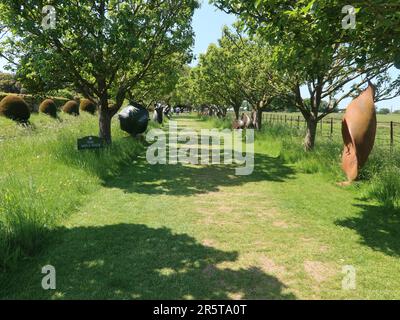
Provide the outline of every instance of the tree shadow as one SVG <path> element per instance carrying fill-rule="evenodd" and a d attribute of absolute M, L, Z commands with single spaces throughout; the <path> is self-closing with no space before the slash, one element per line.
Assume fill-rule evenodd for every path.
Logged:
<path fill-rule="evenodd" d="M 361 210 L 359 216 L 336 221 L 336 224 L 356 231 L 361 237 L 361 243 L 377 251 L 380 251 L 388 255 L 398 257 L 400 256 L 400 209 L 387 208 L 383 206 L 363 204 L 354 204 Z"/>
<path fill-rule="evenodd" d="M 203 245 L 187 234 L 175 234 L 166 228 L 150 228 L 144 225 L 119 224 L 111 226 L 63 228 L 53 231 L 54 244 L 48 251 L 35 260 L 38 272 L 31 279 L 29 284 L 21 284 L 21 288 L 17 290 L 18 299 L 28 294 L 29 298 L 52 299 L 210 299 L 229 299 L 233 298 L 252 299 L 296 299 L 293 294 L 283 292 L 287 287 L 275 277 L 264 273 L 261 269 L 254 267 L 236 270 L 219 267 L 220 263 L 237 261 L 238 252 L 227 252 Z M 53 265 L 56 269 L 57 291 L 45 291 L 39 286 L 43 276 L 39 271 L 43 265 Z"/>
<path fill-rule="evenodd" d="M 146 161 L 145 157 L 138 157 L 131 166 L 126 169 L 119 177 L 107 180 L 103 183 L 105 187 L 121 189 L 128 193 L 151 194 L 149 195 L 162 194 L 188 196 L 219 191 L 219 187 L 230 186 L 239 186 L 250 182 L 267 181 L 284 182 L 285 180 L 293 178 L 294 170 L 289 166 L 284 164 L 280 158 L 274 158 L 264 154 L 256 153 L 254 156 L 254 172 L 246 176 L 239 176 L 235 174 L 235 168 L 243 167 L 244 165 L 189 165 L 176 164 L 160 165 L 162 164 L 151 165 Z"/>

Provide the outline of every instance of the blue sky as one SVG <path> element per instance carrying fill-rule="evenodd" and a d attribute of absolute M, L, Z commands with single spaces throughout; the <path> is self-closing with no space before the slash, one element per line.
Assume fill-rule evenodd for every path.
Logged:
<path fill-rule="evenodd" d="M 193 20 L 193 27 L 196 35 L 195 42 L 195 46 L 193 52 L 197 56 L 201 53 L 205 53 L 210 43 L 216 43 L 222 34 L 222 29 L 224 25 L 231 25 L 236 19 L 234 15 L 229 15 L 224 13 L 208 3 L 208 0 L 203 0 L 200 9 L 196 10 Z M 195 60 L 192 64 L 198 64 Z"/>

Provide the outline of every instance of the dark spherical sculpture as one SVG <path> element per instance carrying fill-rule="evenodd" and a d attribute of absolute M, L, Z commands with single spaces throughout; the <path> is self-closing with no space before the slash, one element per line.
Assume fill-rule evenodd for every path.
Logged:
<path fill-rule="evenodd" d="M 26 102 L 21 98 L 17 96 L 9 95 L 4 98 L 0 103 L 0 114 L 10 119 L 21 122 L 27 122 L 30 117 L 30 109 Z"/>
<path fill-rule="evenodd" d="M 154 112 L 153 119 L 154 121 L 159 123 L 160 124 L 164 123 L 163 122 L 163 107 L 161 106 L 156 106 Z"/>
<path fill-rule="evenodd" d="M 80 103 L 80 111 L 87 112 L 93 115 L 96 113 L 97 108 L 96 104 L 91 101 L 88 99 L 82 99 Z"/>
<path fill-rule="evenodd" d="M 149 114 L 148 110 L 141 105 L 136 103 L 130 105 L 122 110 L 118 115 L 121 129 L 126 132 L 134 136 L 141 134 L 145 132 L 148 126 L 149 118 Z"/>
<path fill-rule="evenodd" d="M 74 100 L 70 100 L 64 105 L 62 109 L 64 113 L 70 114 L 71 115 L 75 115 L 75 116 L 79 115 L 79 104 Z"/>
<path fill-rule="evenodd" d="M 52 99 L 46 99 L 40 104 L 39 108 L 39 112 L 43 113 L 52 117 L 55 118 L 57 117 L 57 107 L 55 103 Z"/>

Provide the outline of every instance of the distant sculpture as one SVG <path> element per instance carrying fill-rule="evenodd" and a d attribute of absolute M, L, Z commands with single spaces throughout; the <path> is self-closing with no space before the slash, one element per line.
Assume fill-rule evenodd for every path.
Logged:
<path fill-rule="evenodd" d="M 253 110 L 251 114 L 251 125 L 253 128 L 257 128 L 257 110 Z"/>
<path fill-rule="evenodd" d="M 249 116 L 247 114 L 243 113 L 242 116 L 242 120 L 244 124 L 244 129 L 248 129 L 251 125 L 251 120 Z"/>
<path fill-rule="evenodd" d="M 158 123 L 161 124 L 163 123 L 163 109 L 164 109 L 162 105 L 158 103 L 157 102 L 154 106 L 154 109 L 153 120 Z"/>
<path fill-rule="evenodd" d="M 342 168 L 346 174 L 348 179 L 349 180 L 342 185 L 346 185 L 350 184 L 358 178 L 359 171 L 365 164 L 373 148 L 375 141 L 377 125 L 376 112 L 374 103 L 375 95 L 375 87 L 369 82 L 368 88 L 358 97 L 351 102 L 346 111 L 342 124 L 342 133 L 344 144 L 344 149 L 342 157 Z"/>
<path fill-rule="evenodd" d="M 234 121 L 233 119 L 232 128 L 232 129 L 237 130 L 242 129 L 243 127 L 243 121 L 239 119 L 235 119 Z"/>
<path fill-rule="evenodd" d="M 235 129 L 248 129 L 251 125 L 251 120 L 249 116 L 247 114 L 243 113 L 241 119 L 235 119 L 232 124 L 232 128 Z"/>
<path fill-rule="evenodd" d="M 149 114 L 148 110 L 141 105 L 137 103 L 132 102 L 132 103 L 121 111 L 118 116 L 120 123 L 121 129 L 126 132 L 134 136 L 141 134 L 145 132 L 148 126 L 149 118 Z"/>
<path fill-rule="evenodd" d="M 172 110 L 171 106 L 168 104 L 167 104 L 164 109 L 163 111 L 164 115 L 167 119 L 171 120 L 171 114 L 170 114 Z"/>

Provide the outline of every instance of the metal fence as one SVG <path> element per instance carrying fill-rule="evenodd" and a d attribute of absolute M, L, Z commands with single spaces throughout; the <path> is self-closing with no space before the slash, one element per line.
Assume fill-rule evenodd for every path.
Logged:
<path fill-rule="evenodd" d="M 377 128 L 376 143 L 381 146 L 393 148 L 396 147 L 400 147 L 400 122 L 390 121 L 378 121 Z M 271 124 L 278 124 L 285 125 L 298 130 L 306 130 L 306 120 L 300 115 L 285 115 L 281 114 L 265 113 L 263 116 L 263 122 Z M 341 127 L 342 119 L 335 117 L 327 117 L 319 121 L 317 129 L 317 137 L 320 136 L 326 137 L 332 139 L 342 139 Z"/>

